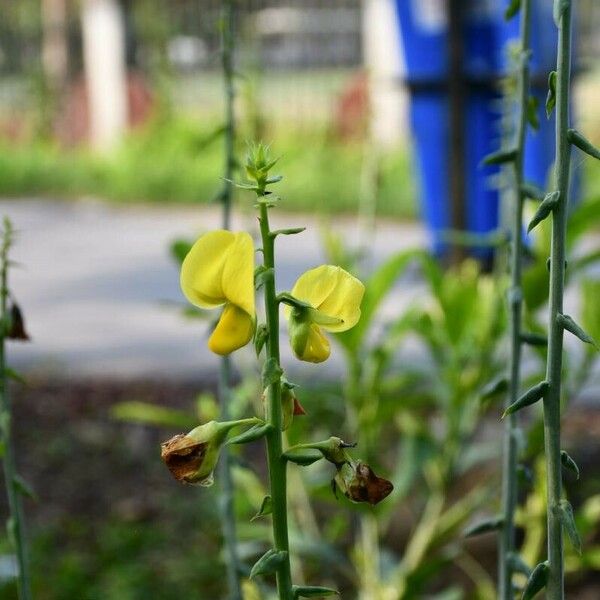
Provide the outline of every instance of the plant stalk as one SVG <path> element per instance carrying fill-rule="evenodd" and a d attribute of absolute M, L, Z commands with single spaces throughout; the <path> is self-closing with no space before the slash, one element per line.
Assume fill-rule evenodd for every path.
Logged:
<path fill-rule="evenodd" d="M 282 426 L 281 381 L 279 377 L 267 390 L 266 419 L 272 427 L 266 436 L 267 453 L 272 509 L 273 538 L 275 550 L 286 552 L 285 558 L 277 570 L 277 587 L 279 600 L 292 600 L 292 584 L 289 551 L 287 509 L 286 461 L 282 456 Z M 271 234 L 267 205 L 260 202 L 260 229 L 263 247 L 264 266 L 268 270 L 264 279 L 264 293 L 267 330 L 268 328 L 267 349 L 267 357 L 280 365 L 279 335 L 279 309 L 276 292 L 274 269 L 274 238 Z"/>
<path fill-rule="evenodd" d="M 222 11 L 222 69 L 224 77 L 224 89 L 225 111 L 224 152 L 225 159 L 224 170 L 224 185 L 222 193 L 223 229 L 230 229 L 231 207 L 234 187 L 232 181 L 236 164 L 235 155 L 235 147 L 236 125 L 235 117 L 234 56 L 234 0 L 225 0 Z"/>
<path fill-rule="evenodd" d="M 233 189 L 232 179 L 235 166 L 235 119 L 234 108 L 235 92 L 233 83 L 234 19 L 233 0 L 227 0 L 223 3 L 222 14 L 222 43 L 221 55 L 224 80 L 225 120 L 224 141 L 224 180 L 221 197 L 223 229 L 230 229 Z M 220 507 L 221 525 L 226 557 L 226 569 L 229 600 L 242 600 L 243 596 L 240 580 L 241 567 L 237 547 L 236 524 L 234 502 L 234 488 L 231 470 L 231 458 L 229 449 L 225 447 L 222 451 L 219 466 L 219 479 L 221 487 Z M 231 364 L 228 355 L 221 358 L 219 375 L 218 392 L 221 419 L 225 421 L 229 420 L 229 405 L 231 398 Z"/>
<path fill-rule="evenodd" d="M 556 78 L 556 150 L 555 177 L 556 189 L 560 192 L 559 203 L 553 211 L 550 272 L 549 334 L 546 379 L 549 385 L 544 401 L 545 454 L 547 481 L 547 523 L 549 574 L 546 590 L 548 600 L 562 600 L 564 596 L 563 541 L 559 504 L 562 490 L 560 450 L 561 442 L 560 413 L 563 337 L 563 328 L 558 319 L 563 310 L 563 301 L 565 270 L 565 246 L 570 166 L 570 143 L 568 139 L 571 63 L 571 27 L 572 7 L 570 1 L 562 0 L 558 25 L 559 33 Z"/>
<path fill-rule="evenodd" d="M 521 380 L 521 354 L 522 298 L 523 208 L 524 158 L 527 123 L 527 110 L 529 95 L 529 60 L 528 53 L 530 44 L 531 0 L 522 0 L 520 19 L 520 61 L 518 73 L 518 95 L 516 141 L 517 155 L 512 166 L 513 198 L 512 217 L 510 231 L 512 242 L 512 250 L 510 260 L 510 269 L 511 281 L 509 293 L 510 335 L 510 352 L 508 369 L 509 391 L 506 401 L 506 408 L 518 399 Z M 504 524 L 499 534 L 498 571 L 499 598 L 503 600 L 513 600 L 514 594 L 512 583 L 513 569 L 510 556 L 515 550 L 515 532 L 514 517 L 517 503 L 518 491 L 517 469 L 518 457 L 517 439 L 518 425 L 517 413 L 513 413 L 506 418 L 503 445 L 502 502 L 502 513 L 504 517 Z"/>
<path fill-rule="evenodd" d="M 32 599 L 29 569 L 29 560 L 24 528 L 24 517 L 20 493 L 16 482 L 17 474 L 12 437 L 12 418 L 6 371 L 6 325 L 8 317 L 7 309 L 8 289 L 8 253 L 12 239 L 12 230 L 9 220 L 4 221 L 4 238 L 0 258 L 1 262 L 0 281 L 0 323 L 2 330 L 0 337 L 0 425 L 1 437 L 4 448 L 3 466 L 10 516 L 8 528 L 12 535 L 15 548 L 18 570 L 17 583 L 20 600 L 28 600 Z"/>

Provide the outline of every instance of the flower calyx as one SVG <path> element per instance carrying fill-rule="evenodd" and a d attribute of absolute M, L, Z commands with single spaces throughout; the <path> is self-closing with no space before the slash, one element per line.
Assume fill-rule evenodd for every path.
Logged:
<path fill-rule="evenodd" d="M 230 431 L 237 426 L 254 424 L 258 423 L 260 419 L 253 418 L 224 422 L 210 421 L 195 428 L 187 434 L 178 434 L 161 444 L 161 457 L 174 478 L 183 483 L 208 487 L 213 484 L 213 473 L 219 458 L 220 451 L 225 442 Z"/>

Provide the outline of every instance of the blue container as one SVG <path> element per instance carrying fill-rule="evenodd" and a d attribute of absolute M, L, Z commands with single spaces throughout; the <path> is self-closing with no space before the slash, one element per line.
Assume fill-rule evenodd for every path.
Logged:
<path fill-rule="evenodd" d="M 416 156 L 422 200 L 422 213 L 432 235 L 432 249 L 438 255 L 443 254 L 448 246 L 444 243 L 445 231 L 451 228 L 449 181 L 449 112 L 448 95 L 445 85 L 449 70 L 448 33 L 445 3 L 419 0 L 395 0 L 407 71 L 407 82 L 411 88 L 410 122 L 417 152 Z M 498 194 L 490 184 L 490 177 L 497 172 L 497 167 L 481 168 L 481 161 L 488 154 L 496 150 L 500 144 L 498 102 L 499 96 L 491 82 L 500 69 L 499 54 L 496 50 L 497 26 L 497 8 L 490 9 L 488 0 L 470 0 L 465 10 L 464 27 L 464 56 L 463 73 L 466 78 L 479 82 L 468 89 L 464 110 L 465 170 L 465 220 L 468 231 L 484 233 L 496 228 L 498 221 Z M 484 257 L 490 254 L 488 249 L 479 249 L 474 254 Z M 480 85 L 485 80 L 491 83 L 487 86 Z"/>
<path fill-rule="evenodd" d="M 444 231 L 451 227 L 449 181 L 449 114 L 448 95 L 445 86 L 449 70 L 447 3 L 423 0 L 396 0 L 396 9 L 407 70 L 407 82 L 411 90 L 410 121 L 415 145 L 423 215 L 432 235 L 432 248 L 437 255 L 445 252 Z M 467 95 L 464 112 L 465 168 L 465 223 L 470 232 L 485 233 L 498 228 L 498 193 L 490 181 L 498 169 L 494 167 L 481 168 L 481 161 L 488 154 L 497 150 L 501 143 L 500 120 L 500 96 L 494 80 L 507 74 L 509 68 L 506 44 L 519 37 L 519 15 L 507 22 L 503 19 L 508 0 L 465 0 L 463 43 L 464 51 L 463 75 L 467 81 Z M 552 3 L 548 0 L 532 0 L 531 56 L 532 92 L 538 99 L 540 128 L 537 132 L 528 129 L 524 165 L 526 179 L 545 189 L 554 157 L 554 115 L 548 121 L 544 110 L 548 72 L 555 68 L 557 32 L 552 17 Z M 489 256 L 489 251 L 482 249 L 473 253 L 480 256 Z"/>

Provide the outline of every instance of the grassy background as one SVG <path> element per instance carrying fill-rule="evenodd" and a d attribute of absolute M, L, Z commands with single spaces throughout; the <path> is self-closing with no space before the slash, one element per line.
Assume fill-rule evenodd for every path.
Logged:
<path fill-rule="evenodd" d="M 222 139 L 207 127 L 194 120 L 176 118 L 156 121 L 129 136 L 119 149 L 104 158 L 82 149 L 67 150 L 46 142 L 19 144 L 0 142 L 0 196 L 58 195 L 65 197 L 92 195 L 119 202 L 209 203 L 219 191 L 222 168 Z M 272 145 L 274 153 L 281 156 L 285 178 L 279 189 L 288 210 L 324 212 L 334 214 L 356 212 L 363 188 L 366 146 L 359 141 L 342 142 L 335 139 L 323 128 L 279 133 Z M 416 210 L 414 187 L 409 156 L 403 148 L 383 153 L 377 162 L 379 189 L 378 206 L 381 214 L 404 218 L 414 218 Z M 244 147 L 240 147 L 238 156 L 243 156 Z"/>

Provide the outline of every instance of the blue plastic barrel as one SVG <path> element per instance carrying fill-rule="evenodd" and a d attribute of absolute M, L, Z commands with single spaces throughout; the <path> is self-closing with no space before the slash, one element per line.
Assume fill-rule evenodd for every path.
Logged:
<path fill-rule="evenodd" d="M 445 252 L 444 234 L 451 226 L 450 216 L 449 167 L 449 106 L 446 85 L 449 71 L 448 28 L 445 2 L 416 0 L 396 0 L 396 9 L 407 70 L 406 80 L 411 91 L 410 122 L 415 144 L 422 213 L 432 237 L 432 250 L 439 255 Z M 496 228 L 498 223 L 498 195 L 490 183 L 491 176 L 498 171 L 496 167 L 481 168 L 481 162 L 484 157 L 498 148 L 500 142 L 499 121 L 499 94 L 491 83 L 501 67 L 497 50 L 497 6 L 486 0 L 470 0 L 465 8 L 463 45 L 464 49 L 463 77 L 476 82 L 471 87 L 467 82 L 464 112 L 465 168 L 465 219 L 467 229 L 472 232 L 485 233 Z M 489 251 L 482 249 L 474 253 L 484 257 Z M 490 85 L 482 85 L 482 81 L 489 81 Z"/>

